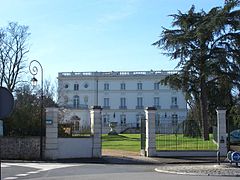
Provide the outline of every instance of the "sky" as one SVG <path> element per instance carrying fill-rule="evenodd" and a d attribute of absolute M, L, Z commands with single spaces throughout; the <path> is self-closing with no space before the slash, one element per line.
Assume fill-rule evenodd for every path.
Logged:
<path fill-rule="evenodd" d="M 4 27 L 10 22 L 17 22 L 21 25 L 27 25 L 31 34 L 28 42 L 30 47 L 28 58 L 27 67 L 31 60 L 35 59 L 39 61 L 43 67 L 44 79 L 48 79 L 55 80 L 59 72 L 116 71 L 137 71 L 160 70 L 173 70 L 178 61 L 170 61 L 168 57 L 161 55 L 162 51 L 151 45 L 154 42 L 158 40 L 163 27 L 170 28 L 172 20 L 168 15 L 177 13 L 178 11 L 187 12 L 194 3 L 196 10 L 203 10 L 207 11 L 216 6 L 222 6 L 225 0 L 0 0 L 0 27 Z"/>

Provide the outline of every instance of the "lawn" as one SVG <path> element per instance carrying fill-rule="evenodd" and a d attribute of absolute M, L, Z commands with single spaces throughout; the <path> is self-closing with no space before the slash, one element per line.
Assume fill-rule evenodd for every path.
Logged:
<path fill-rule="evenodd" d="M 139 152 L 140 150 L 140 134 L 127 134 L 111 135 L 103 134 L 102 137 L 102 148 L 104 149 L 108 149 L 123 150 L 128 151 Z"/>
<path fill-rule="evenodd" d="M 156 146 L 157 150 L 216 150 L 217 146 L 213 143 L 212 139 L 211 135 L 209 141 L 204 141 L 200 138 L 195 138 L 183 137 L 183 135 L 179 134 L 176 136 L 171 134 L 170 136 L 169 134 L 165 135 L 157 134 L 156 137 Z M 123 150 L 128 151 L 139 152 L 140 150 L 140 134 L 129 134 L 109 135 L 105 134 L 103 135 L 102 136 L 102 148 L 105 149 Z"/>

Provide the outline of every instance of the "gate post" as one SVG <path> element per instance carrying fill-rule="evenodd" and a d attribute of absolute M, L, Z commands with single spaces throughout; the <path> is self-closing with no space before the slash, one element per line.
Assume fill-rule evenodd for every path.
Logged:
<path fill-rule="evenodd" d="M 46 108 L 46 133 L 45 150 L 45 158 L 48 159 L 57 159 L 58 157 L 58 108 Z"/>
<path fill-rule="evenodd" d="M 142 156 L 146 156 L 146 120 L 145 116 L 142 116 L 141 119 L 141 146 L 140 155 Z"/>
<path fill-rule="evenodd" d="M 102 108 L 99 106 L 92 106 L 90 111 L 91 123 L 91 133 L 93 138 L 92 153 L 92 157 L 99 158 L 103 157 L 102 156 L 101 140 L 102 130 L 102 123 L 101 112 Z"/>
<path fill-rule="evenodd" d="M 155 126 L 155 122 L 156 108 L 154 107 L 148 107 L 145 109 L 146 121 L 146 151 L 146 155 L 147 157 L 151 157 L 156 155 L 156 141 Z"/>
<path fill-rule="evenodd" d="M 226 156 L 227 152 L 227 147 L 226 130 L 226 109 L 224 108 L 219 108 L 219 106 L 216 110 L 217 114 L 217 129 L 218 133 L 217 131 L 218 143 L 218 151 L 220 152 L 220 156 Z"/>

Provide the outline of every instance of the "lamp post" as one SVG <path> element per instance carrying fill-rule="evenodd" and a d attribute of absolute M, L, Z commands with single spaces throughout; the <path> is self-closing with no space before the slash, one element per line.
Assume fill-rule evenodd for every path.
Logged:
<path fill-rule="evenodd" d="M 35 76 L 36 75 L 38 74 L 38 67 L 40 67 L 41 79 L 41 92 L 40 109 L 40 160 L 44 159 L 43 158 L 43 70 L 42 66 L 39 61 L 35 60 L 32 60 L 29 65 L 29 69 L 30 73 L 34 76 L 33 77 L 31 80 L 33 86 L 36 86 L 37 85 L 37 81 L 38 81 Z"/>

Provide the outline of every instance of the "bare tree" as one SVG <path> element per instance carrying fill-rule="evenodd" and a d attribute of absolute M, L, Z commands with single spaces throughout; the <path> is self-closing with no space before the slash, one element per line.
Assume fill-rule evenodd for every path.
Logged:
<path fill-rule="evenodd" d="M 27 26 L 17 24 L 19 23 L 14 22 L 10 22 L 7 27 L 1 28 L 0 31 L 0 86 L 6 86 L 10 91 L 14 91 L 15 87 L 19 83 L 21 78 L 20 77 L 21 75 L 24 71 L 25 66 L 24 61 L 25 63 L 27 57 L 26 56 L 29 51 L 29 48 L 27 42 L 30 35 L 28 32 L 29 27 Z"/>
<path fill-rule="evenodd" d="M 54 85 L 49 79 L 45 79 L 44 84 L 44 95 L 46 98 L 50 98 L 54 99 L 55 94 L 55 92 L 56 94 Z"/>

